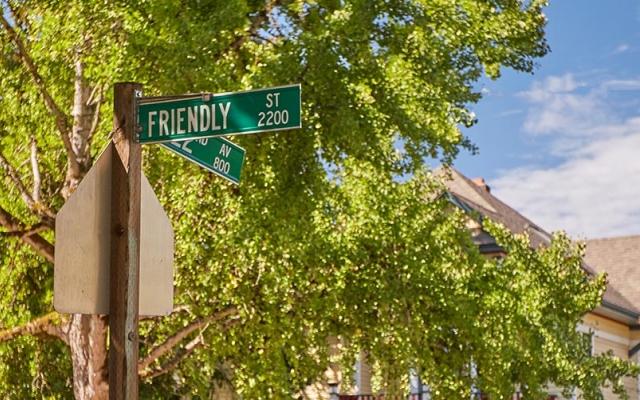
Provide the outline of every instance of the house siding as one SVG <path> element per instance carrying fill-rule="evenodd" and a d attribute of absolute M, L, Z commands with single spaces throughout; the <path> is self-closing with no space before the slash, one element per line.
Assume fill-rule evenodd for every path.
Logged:
<path fill-rule="evenodd" d="M 583 319 L 583 323 L 582 327 L 589 329 L 594 333 L 593 346 L 594 344 L 593 353 L 596 355 L 612 351 L 615 356 L 623 360 L 629 360 L 629 352 L 640 337 L 640 332 L 633 330 L 628 326 L 618 322 L 594 313 L 589 313 Z M 640 399 L 638 389 L 638 378 L 624 378 L 623 383 L 629 398 L 635 400 Z M 603 393 L 605 400 L 619 399 L 610 388 L 604 388 Z M 631 360 L 637 362 L 637 357 L 632 357 Z"/>

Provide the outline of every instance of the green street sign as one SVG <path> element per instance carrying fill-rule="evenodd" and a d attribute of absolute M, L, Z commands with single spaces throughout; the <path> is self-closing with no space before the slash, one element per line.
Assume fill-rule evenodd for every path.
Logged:
<path fill-rule="evenodd" d="M 233 93 L 188 95 L 176 97 L 155 97 L 139 98 L 138 106 L 139 143 L 147 143 L 168 142 L 219 136 L 273 131 L 301 128 L 301 86 L 297 84 L 293 85 Z"/>
<path fill-rule="evenodd" d="M 204 138 L 196 140 L 192 139 L 179 142 L 171 142 L 161 144 L 166 148 L 212 172 L 236 184 L 240 182 L 240 176 L 246 150 L 223 138 Z"/>

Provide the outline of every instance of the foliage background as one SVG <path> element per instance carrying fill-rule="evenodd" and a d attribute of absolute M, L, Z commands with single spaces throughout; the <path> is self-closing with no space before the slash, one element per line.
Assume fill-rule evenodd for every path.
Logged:
<path fill-rule="evenodd" d="M 504 67 L 532 73 L 535 59 L 549 51 L 544 39 L 543 1 L 480 0 L 224 1 L 1 1 L 51 95 L 69 116 L 79 80 L 95 91 L 102 116 L 89 148 L 93 159 L 109 141 L 113 82 L 141 81 L 147 95 L 232 91 L 301 82 L 303 93 L 303 129 L 232 139 L 248 151 L 241 183 L 237 188 L 156 146 L 144 147 L 144 169 L 173 223 L 176 234 L 175 302 L 179 310 L 170 317 L 141 322 L 141 355 L 195 320 L 233 307 L 233 319 L 205 324 L 174 350 L 148 367 L 159 372 L 174 359 L 182 361 L 169 372 L 142 381 L 141 398 L 162 398 L 187 394 L 209 397 L 225 383 L 246 398 L 289 398 L 320 378 L 330 361 L 327 338 L 342 337 L 342 355 L 332 359 L 348 371 L 362 349 L 376 368 L 379 386 L 391 392 L 405 390 L 410 370 L 418 371 L 438 399 L 468 397 L 473 384 L 502 399 L 519 383 L 536 396 L 546 380 L 579 386 L 596 399 L 598 384 L 631 372 L 627 364 L 578 356 L 585 343 L 574 329 L 582 314 L 598 304 L 604 285 L 603 278 L 589 280 L 580 268 L 580 250 L 561 234 L 546 251 L 531 251 L 525 238 L 514 238 L 496 226 L 487 225 L 510 254 L 500 262 L 480 257 L 465 226 L 466 216 L 453 209 L 441 194 L 443 187 L 425 166 L 426 158 L 451 163 L 461 147 L 473 148 L 458 128 L 476 122 L 466 107 L 481 98 L 473 84 L 484 74 L 497 78 Z M 0 149 L 29 189 L 34 184 L 29 158 L 31 137 L 37 141 L 42 197 L 35 210 L 22 201 L 22 192 L 7 175 L 0 183 L 0 206 L 28 227 L 43 221 L 39 207 L 57 211 L 62 205 L 68 157 L 50 111 L 44 106 L 41 89 L 17 53 L 15 42 L 6 29 L 0 31 Z M 25 335 L 0 345 L 0 393 L 6 398 L 68 398 L 72 396 L 71 367 L 67 346 L 57 339 Z M 16 240 L 16 234 L 0 234 L 0 327 L 13 328 L 52 311 L 52 266 Z M 53 243 L 53 231 L 45 230 L 39 234 Z M 471 360 L 479 367 L 477 377 L 469 370 Z"/>

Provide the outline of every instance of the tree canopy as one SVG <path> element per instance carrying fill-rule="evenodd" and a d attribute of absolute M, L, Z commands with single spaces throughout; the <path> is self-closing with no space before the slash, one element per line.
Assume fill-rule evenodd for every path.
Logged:
<path fill-rule="evenodd" d="M 531 73 L 536 59 L 546 54 L 544 1 L 485 0 L 297 0 L 69 1 L 3 0 L 0 44 L 0 305 L 0 394 L 6 398 L 95 398 L 104 390 L 104 318 L 59 315 L 52 310 L 54 217 L 110 138 L 113 82 L 132 81 L 143 83 L 145 95 L 232 91 L 301 82 L 303 129 L 232 138 L 248 152 L 240 186 L 233 186 L 156 146 L 144 147 L 144 170 L 171 219 L 176 235 L 175 312 L 169 317 L 141 321 L 141 391 L 143 398 L 165 398 L 186 393 L 207 397 L 225 385 L 246 398 L 294 398 L 307 385 L 320 380 L 330 361 L 328 337 L 343 338 L 339 364 L 348 371 L 360 350 L 366 351 L 376 371 L 378 385 L 390 392 L 404 390 L 410 371 L 417 371 L 436 398 L 463 398 L 474 384 L 502 399 L 518 384 L 536 396 L 549 379 L 597 398 L 599 384 L 632 372 L 629 365 L 604 357 L 586 358 L 583 339 L 574 329 L 583 314 L 597 305 L 604 289 L 604 278 L 589 279 L 580 268 L 581 250 L 560 234 L 547 249 L 531 250 L 525 237 L 514 237 L 496 225 L 489 228 L 509 253 L 503 260 L 484 259 L 475 247 L 465 226 L 466 216 L 451 207 L 442 194 L 444 188 L 425 166 L 428 158 L 451 164 L 460 148 L 474 149 L 460 129 L 476 122 L 468 107 L 482 97 L 474 86 L 482 76 L 498 78 L 503 67 Z"/>

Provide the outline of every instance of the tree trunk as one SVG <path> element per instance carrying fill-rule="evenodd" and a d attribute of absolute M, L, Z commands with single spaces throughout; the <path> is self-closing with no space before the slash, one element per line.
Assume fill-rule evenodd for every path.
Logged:
<path fill-rule="evenodd" d="M 77 168 L 72 167 L 72 162 L 68 164 L 64 187 L 62 193 L 66 200 L 75 190 L 86 173 L 91 166 L 90 145 L 89 141 L 94 117 L 95 113 L 98 113 L 100 104 L 94 106 L 90 104 L 91 98 L 91 89 L 84 77 L 84 64 L 78 59 L 75 63 L 74 102 L 72 111 L 73 121 L 72 129 L 69 133 L 73 156 L 77 162 Z"/>
<path fill-rule="evenodd" d="M 108 400 L 107 360 L 106 337 L 107 329 L 106 318 L 95 315 L 72 314 L 69 324 L 68 338 L 73 366 L 73 384 L 75 399 L 80 400 Z"/>
<path fill-rule="evenodd" d="M 73 370 L 73 384 L 75 399 L 80 400 L 108 400 L 107 335 L 107 327 L 106 318 L 95 315 L 72 314 L 66 332 L 72 360 Z M 78 59 L 75 64 L 75 87 L 73 111 L 73 125 L 72 130 L 69 134 L 73 152 L 78 168 L 74 168 L 68 163 L 64 187 L 62 192 L 65 200 L 73 193 L 91 165 L 90 150 L 91 131 L 94 119 L 99 111 L 100 104 L 90 105 L 91 89 L 84 77 L 84 64 Z"/>

